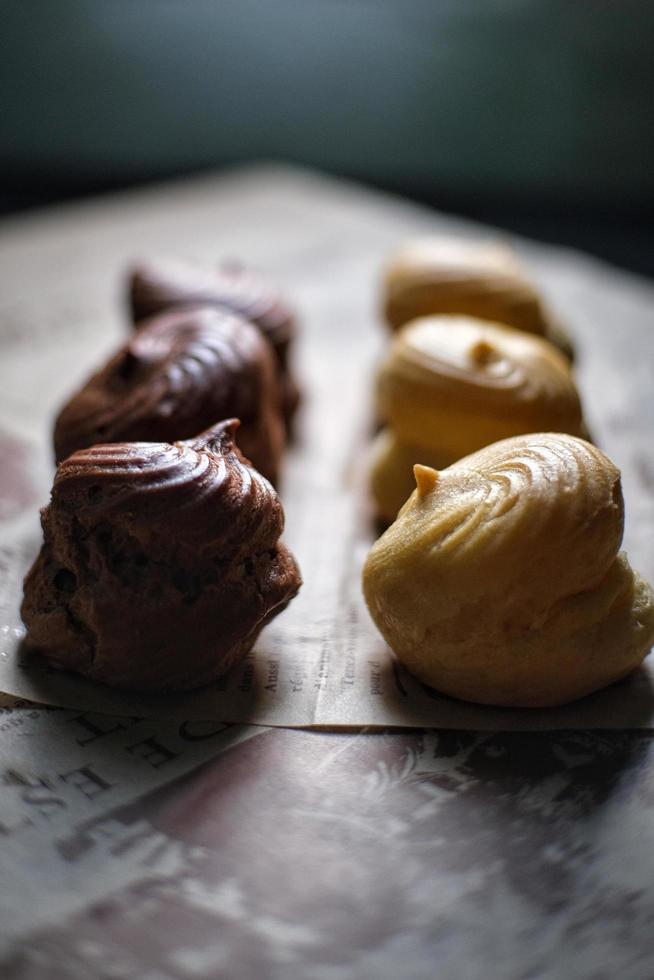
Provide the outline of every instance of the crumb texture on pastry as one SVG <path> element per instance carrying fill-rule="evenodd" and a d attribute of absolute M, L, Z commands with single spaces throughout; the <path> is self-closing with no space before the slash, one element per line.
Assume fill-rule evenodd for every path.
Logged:
<path fill-rule="evenodd" d="M 417 488 L 401 510 L 397 520 L 371 549 L 363 573 L 364 594 L 374 621 L 398 658 L 423 682 L 447 694 L 476 702 L 512 706 L 543 706 L 563 704 L 612 683 L 632 671 L 648 653 L 654 640 L 654 594 L 620 552 L 624 513 L 619 471 L 600 450 L 581 439 L 555 432 L 513 437 L 480 450 L 438 473 L 419 466 L 416 473 Z"/>
<path fill-rule="evenodd" d="M 247 321 L 226 311 L 199 307 L 160 315 L 148 321 L 65 405 L 56 420 L 54 434 L 55 454 L 58 462 L 79 449 L 100 443 L 131 441 L 171 441 L 190 438 L 221 419 L 237 417 L 242 421 L 238 434 L 239 448 L 269 480 L 276 483 L 284 442 L 284 434 L 272 353 L 258 331 Z"/>
<path fill-rule="evenodd" d="M 291 600 L 301 583 L 296 561 L 279 539 L 285 523 L 281 503 L 269 482 L 247 464 L 233 443 L 237 421 L 228 419 L 191 440 L 172 443 L 132 443 L 100 445 L 74 453 L 58 467 L 50 503 L 42 513 L 44 545 L 26 579 L 22 614 L 27 630 L 27 646 L 44 654 L 51 663 L 118 687 L 137 689 L 186 689 L 208 684 L 249 652 L 261 628 Z"/>

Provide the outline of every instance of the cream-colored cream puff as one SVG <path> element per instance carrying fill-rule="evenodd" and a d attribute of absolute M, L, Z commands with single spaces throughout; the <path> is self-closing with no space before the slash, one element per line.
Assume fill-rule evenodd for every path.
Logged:
<path fill-rule="evenodd" d="M 415 469 L 416 488 L 394 523 L 372 547 L 363 570 L 363 590 L 372 618 L 398 659 L 421 681 L 448 695 L 480 703 L 508 706 L 549 706 L 563 704 L 607 686 L 635 670 L 654 643 L 654 591 L 630 566 L 620 549 L 624 514 L 619 470 L 599 449 L 577 437 L 555 433 L 517 436 L 486 447 L 440 472 L 418 465 Z"/>
<path fill-rule="evenodd" d="M 561 431 L 577 435 L 585 434 L 579 395 L 566 358 L 544 338 L 469 317 L 439 316 L 416 320 L 396 334 L 377 376 L 377 412 L 387 426 L 375 442 L 371 472 L 371 489 L 377 516 L 391 522 L 414 487 L 412 467 L 417 462 L 441 469 L 488 444 L 510 436 L 535 431 Z"/>
<path fill-rule="evenodd" d="M 571 360 L 573 353 L 572 345 L 564 329 L 544 303 L 536 287 L 515 254 L 505 245 L 495 242 L 474 242 L 444 238 L 432 238 L 409 242 L 393 256 L 386 269 L 383 280 L 383 301 L 384 315 L 392 329 L 398 329 L 415 318 L 437 314 L 461 314 L 508 325 L 526 332 L 547 337 Z"/>

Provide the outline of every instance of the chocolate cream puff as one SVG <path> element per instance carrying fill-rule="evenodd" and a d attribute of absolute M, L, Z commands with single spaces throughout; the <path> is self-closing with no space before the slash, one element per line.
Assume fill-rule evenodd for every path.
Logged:
<path fill-rule="evenodd" d="M 573 351 L 570 339 L 544 302 L 515 254 L 505 245 L 495 242 L 474 242 L 444 238 L 432 238 L 407 243 L 393 256 L 386 269 L 383 282 L 383 302 L 385 319 L 394 330 L 414 319 L 435 314 L 460 314 L 507 325 L 526 332 L 547 337 L 571 360 Z"/>
<path fill-rule="evenodd" d="M 413 321 L 395 335 L 377 377 L 377 410 L 387 426 L 378 436 L 372 451 L 371 490 L 377 517 L 390 523 L 413 489 L 413 464 L 420 463 L 441 469 L 488 444 L 507 437 L 533 431 L 559 431 L 582 436 L 586 434 L 579 396 L 567 359 L 546 339 L 470 317 L 436 316 Z"/>
<path fill-rule="evenodd" d="M 249 653 L 262 627 L 286 607 L 302 583 L 295 559 L 279 540 L 285 522 L 281 504 L 270 484 L 245 461 L 234 444 L 235 419 L 219 423 L 193 439 L 171 443 L 123 443 L 95 446 L 75 453 L 58 466 L 49 506 L 42 511 L 44 543 L 26 579 L 21 613 L 27 629 L 26 648 L 39 652 L 52 664 L 119 688 L 142 690 L 185 690 L 209 684 Z"/>
<path fill-rule="evenodd" d="M 189 308 L 150 318 L 133 336 L 64 406 L 56 421 L 54 435 L 55 454 L 58 462 L 76 450 L 100 443 L 131 441 L 173 441 L 192 437 L 223 418 L 238 417 L 241 422 L 238 434 L 239 449 L 267 479 L 276 484 L 284 445 L 284 436 L 273 354 L 253 324 L 227 311 L 210 308 Z"/>
<path fill-rule="evenodd" d="M 289 363 L 290 352 L 297 329 L 295 314 L 280 292 L 266 280 L 251 270 L 239 264 L 224 264 L 217 268 L 204 268 L 178 261 L 159 259 L 138 261 L 130 270 L 128 283 L 129 301 L 134 322 L 137 328 L 143 320 L 163 311 L 199 304 L 229 310 L 253 322 L 270 343 L 275 353 L 283 416 L 289 431 L 300 400 L 300 392 Z"/>
<path fill-rule="evenodd" d="M 417 464 L 415 471 L 416 488 L 393 524 L 372 547 L 363 570 L 363 590 L 373 620 L 400 661 L 422 682 L 446 694 L 474 702 L 506 706 L 553 706 L 572 701 L 625 677 L 641 663 L 654 642 L 654 591 L 631 567 L 620 551 L 624 514 L 619 470 L 597 447 L 570 435 L 547 433 L 514 437 L 486 447 L 440 472 Z"/>

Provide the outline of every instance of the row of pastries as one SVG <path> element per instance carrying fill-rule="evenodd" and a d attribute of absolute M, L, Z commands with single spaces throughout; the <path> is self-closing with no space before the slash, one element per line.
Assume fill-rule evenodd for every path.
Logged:
<path fill-rule="evenodd" d="M 590 440 L 572 370 L 572 342 L 514 255 L 503 246 L 438 240 L 408 245 L 389 263 L 382 304 L 393 336 L 376 378 L 376 412 L 379 425 L 370 460 L 370 495 L 376 519 L 388 528 L 373 546 L 363 569 L 363 593 L 374 621 L 398 659 L 421 681 L 445 694 L 483 703 L 512 706 L 556 706 L 625 677 L 644 659 L 654 640 L 654 594 L 619 551 L 625 518 L 619 471 Z M 236 264 L 205 270 L 170 261 L 147 261 L 132 267 L 127 284 L 131 324 L 127 340 L 62 407 L 54 426 L 54 448 L 58 465 L 49 506 L 42 511 L 43 545 L 26 579 L 22 609 L 28 649 L 43 654 L 51 664 L 118 687 L 142 690 L 182 690 L 210 683 L 248 654 L 262 628 L 290 602 L 302 584 L 296 560 L 281 541 L 285 515 L 276 492 L 286 443 L 292 436 L 300 392 L 289 361 L 297 324 L 289 304 L 263 279 Z"/>
<path fill-rule="evenodd" d="M 573 344 L 514 255 L 502 245 L 430 240 L 407 245 L 389 262 L 384 281 L 383 309 L 394 335 L 376 377 L 376 408 L 381 427 L 371 453 L 370 488 L 375 515 L 388 529 L 371 549 L 363 571 L 363 590 L 372 618 L 398 659 L 421 681 L 446 694 L 477 702 L 508 706 L 553 706 L 579 698 L 624 677 L 642 662 L 654 642 L 654 593 L 620 552 L 625 512 L 618 469 L 589 439 L 572 370 Z"/>
<path fill-rule="evenodd" d="M 129 276 L 130 337 L 63 406 L 54 425 L 54 448 L 58 465 L 49 505 L 42 512 L 43 546 L 26 578 L 21 612 L 26 628 L 26 648 L 43 654 L 50 664 L 117 687 L 142 690 L 180 690 L 209 684 L 246 655 L 265 624 L 285 608 L 302 584 L 297 561 L 281 541 L 285 515 L 275 489 L 300 396 L 288 359 L 297 324 L 293 312 L 279 292 L 255 274 L 237 265 L 205 270 L 170 261 L 151 261 L 135 265 Z"/>

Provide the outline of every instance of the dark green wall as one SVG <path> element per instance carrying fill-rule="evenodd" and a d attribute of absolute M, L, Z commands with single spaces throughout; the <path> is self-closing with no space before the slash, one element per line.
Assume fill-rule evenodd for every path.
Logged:
<path fill-rule="evenodd" d="M 489 199 L 595 203 L 637 208 L 654 199 L 654 4 L 648 0 L 517 0 L 429 2 L 402 0 L 242 0 L 228 4 L 203 0 L 16 0 L 1 3 L 0 60 L 0 165 L 5 189 L 96 187 L 258 157 L 289 158 L 423 194 L 434 190 Z"/>

